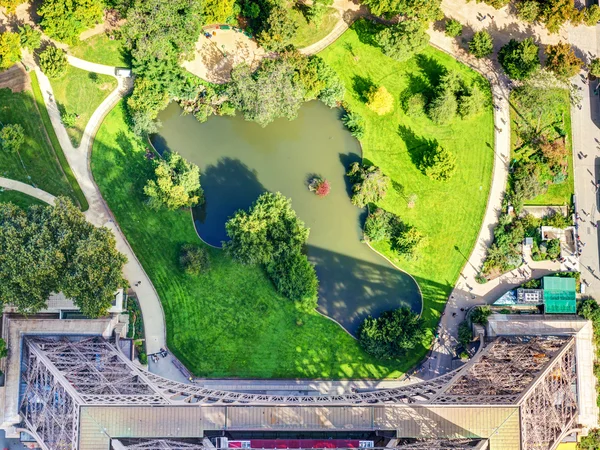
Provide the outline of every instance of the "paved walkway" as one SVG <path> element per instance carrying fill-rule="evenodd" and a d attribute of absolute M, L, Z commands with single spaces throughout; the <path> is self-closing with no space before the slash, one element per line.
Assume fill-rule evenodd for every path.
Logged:
<path fill-rule="evenodd" d="M 40 200 L 51 205 L 55 205 L 55 196 L 49 193 L 38 188 L 36 188 L 28 184 L 18 181 L 2 177 L 0 177 L 0 187 L 9 190 L 18 191 Z"/>
<path fill-rule="evenodd" d="M 89 209 L 84 213 L 88 221 L 95 225 L 109 228 L 115 235 L 117 249 L 128 257 L 124 269 L 124 275 L 131 285 L 140 301 L 140 306 L 144 317 L 147 352 L 152 353 L 159 351 L 161 347 L 166 347 L 166 335 L 164 315 L 159 297 L 150 280 L 115 221 L 94 180 L 90 165 L 90 157 L 95 135 L 104 118 L 132 86 L 130 78 L 115 77 L 115 68 L 96 64 L 70 57 L 68 62 L 81 69 L 113 76 L 118 79 L 118 85 L 95 111 L 87 124 L 79 148 L 74 148 L 60 119 L 60 114 L 52 92 L 52 87 L 48 79 L 35 64 L 31 55 L 26 55 L 27 65 L 35 68 L 43 97 L 55 132 L 69 164 L 89 204 Z M 11 188 L 27 193 L 33 187 L 13 184 Z M 138 287 L 134 286 L 138 281 L 142 281 Z"/>

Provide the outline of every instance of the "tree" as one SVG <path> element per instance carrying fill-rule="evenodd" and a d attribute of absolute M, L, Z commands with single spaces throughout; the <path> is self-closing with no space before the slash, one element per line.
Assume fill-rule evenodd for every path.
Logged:
<path fill-rule="evenodd" d="M 159 159 L 155 164 L 155 178 L 148 181 L 144 188 L 144 192 L 149 198 L 149 203 L 151 207 L 158 209 L 164 206 L 168 209 L 175 210 L 184 207 L 192 207 L 204 202 L 203 191 L 200 185 L 200 171 L 198 166 L 189 162 L 175 152 L 167 152 L 162 159 Z"/>
<path fill-rule="evenodd" d="M 486 102 L 486 98 L 477 85 L 473 84 L 465 93 L 458 98 L 458 114 L 464 119 L 476 116 L 483 112 Z"/>
<path fill-rule="evenodd" d="M 590 61 L 589 70 L 589 74 L 592 76 L 597 78 L 600 77 L 600 60 L 599 58 L 595 58 Z"/>
<path fill-rule="evenodd" d="M 230 102 L 243 114 L 246 120 L 254 121 L 264 126 L 280 117 L 285 117 L 290 120 L 295 118 L 304 98 L 304 87 L 296 75 L 295 68 L 289 59 L 280 58 L 273 60 L 264 60 L 259 69 L 253 74 L 251 68 L 243 63 L 232 69 L 231 80 L 227 88 Z"/>
<path fill-rule="evenodd" d="M 69 111 L 64 110 L 62 111 L 61 112 L 61 121 L 65 127 L 70 128 L 75 127 L 77 118 L 77 114 Z"/>
<path fill-rule="evenodd" d="M 471 342 L 473 338 L 472 335 L 472 331 L 471 327 L 466 320 L 460 323 L 458 329 L 458 342 L 465 347 Z"/>
<path fill-rule="evenodd" d="M 587 436 L 583 436 L 577 444 L 577 449 L 582 450 L 597 450 L 600 446 L 600 428 L 595 428 L 588 431 Z"/>
<path fill-rule="evenodd" d="M 6 31 L 8 32 L 0 33 L 0 69 L 6 69 L 18 62 L 21 58 L 21 52 L 19 36 L 15 33 Z"/>
<path fill-rule="evenodd" d="M 156 118 L 159 112 L 168 104 L 169 96 L 160 84 L 143 77 L 136 77 L 134 84 L 134 88 L 132 94 L 127 100 L 127 105 L 130 117 L 133 123 L 133 128 L 135 133 L 142 136 L 155 131 L 156 128 L 153 122 Z"/>
<path fill-rule="evenodd" d="M 425 244 L 425 236 L 413 226 L 405 225 L 396 233 L 392 242 L 392 249 L 400 255 L 408 259 L 412 259 L 416 257 L 420 249 Z"/>
<path fill-rule="evenodd" d="M 23 144 L 25 140 L 24 131 L 23 127 L 19 124 L 5 124 L 0 131 L 0 145 L 3 150 L 7 152 L 18 152 Z"/>
<path fill-rule="evenodd" d="M 41 70 L 45 73 L 48 78 L 55 79 L 60 78 L 65 75 L 68 67 L 68 64 L 65 51 L 53 46 L 49 46 L 39 54 L 39 63 Z"/>
<path fill-rule="evenodd" d="M 15 14 L 17 8 L 20 4 L 24 3 L 24 0 L 0 0 L 0 7 L 2 7 L 6 8 L 6 14 L 9 15 Z"/>
<path fill-rule="evenodd" d="M 549 1 L 543 2 L 539 18 L 545 24 L 547 29 L 552 33 L 557 33 L 564 24 L 570 20 L 576 22 L 574 16 L 577 11 L 574 6 L 574 0 L 553 0 Z"/>
<path fill-rule="evenodd" d="M 266 270 L 268 275 L 278 292 L 287 298 L 292 300 L 301 302 L 306 309 L 313 309 L 317 306 L 318 280 L 314 267 L 308 260 L 306 256 L 298 251 L 291 254 L 273 261 L 266 265 Z"/>
<path fill-rule="evenodd" d="M 533 23 L 537 21 L 540 14 L 540 3 L 536 0 L 525 0 L 517 4 L 517 14 L 519 18 L 524 21 L 529 23 Z"/>
<path fill-rule="evenodd" d="M 342 118 L 342 122 L 354 137 L 361 140 L 364 136 L 365 130 L 365 122 L 363 118 L 358 113 L 351 111 L 346 110 Z"/>
<path fill-rule="evenodd" d="M 364 236 L 371 242 L 389 241 L 400 232 L 403 225 L 399 217 L 391 213 L 380 208 L 378 208 L 369 214 L 365 222 L 364 229 Z"/>
<path fill-rule="evenodd" d="M 45 34 L 53 38 L 71 45 L 75 45 L 79 40 L 79 35 L 86 29 L 102 21 L 103 15 L 103 4 L 102 0 L 44 0 L 41 6 L 38 8 L 37 13 L 42 18 L 40 24 Z"/>
<path fill-rule="evenodd" d="M 384 115 L 392 111 L 394 107 L 394 98 L 384 86 L 377 87 L 373 86 L 366 94 L 367 103 L 367 107 L 377 114 L 380 115 Z"/>
<path fill-rule="evenodd" d="M 469 51 L 477 58 L 481 58 L 489 56 L 493 51 L 493 40 L 490 34 L 486 30 L 482 30 L 474 33 L 473 39 L 469 42 Z"/>
<path fill-rule="evenodd" d="M 488 318 L 492 313 L 491 309 L 488 305 L 474 308 L 472 312 L 470 317 L 472 322 L 476 324 L 483 325 L 487 325 L 488 321 Z"/>
<path fill-rule="evenodd" d="M 41 32 L 28 24 L 23 25 L 18 27 L 19 31 L 19 35 L 21 47 L 28 49 L 31 52 L 38 49 L 41 45 Z"/>
<path fill-rule="evenodd" d="M 450 151 L 439 145 L 436 141 L 435 145 L 431 145 L 424 153 L 420 162 L 419 167 L 422 172 L 430 178 L 437 181 L 447 181 L 456 172 L 456 158 Z"/>
<path fill-rule="evenodd" d="M 455 94 L 449 90 L 444 90 L 439 94 L 437 95 L 429 105 L 428 112 L 429 118 L 434 122 L 441 125 L 451 122 L 456 116 L 458 108 L 458 103 Z"/>
<path fill-rule="evenodd" d="M 545 51 L 547 55 L 546 67 L 556 75 L 560 79 L 566 81 L 579 73 L 583 65 L 583 61 L 576 56 L 571 46 L 567 43 L 560 42 L 555 45 L 548 45 Z"/>
<path fill-rule="evenodd" d="M 389 184 L 389 178 L 383 173 L 379 167 L 373 165 L 369 166 L 362 165 L 355 161 L 349 168 L 347 175 L 353 185 L 352 190 L 353 194 L 351 199 L 353 204 L 361 208 L 371 203 L 377 203 L 385 197 Z"/>
<path fill-rule="evenodd" d="M 106 314 L 112 303 L 116 291 L 126 283 L 122 276 L 122 269 L 127 259 L 116 250 L 114 237 L 108 229 L 95 227 L 86 221 L 85 217 L 67 198 L 58 197 L 55 206 L 33 206 L 25 211 L 11 204 L 0 204 L 0 300 L 1 304 L 14 304 L 20 312 L 34 313 L 46 306 L 46 302 L 51 292 L 62 292 L 73 301 L 87 317 L 96 317 Z"/>
<path fill-rule="evenodd" d="M 260 45 L 268 51 L 280 51 L 289 44 L 295 35 L 297 30 L 297 24 L 292 18 L 288 9 L 280 5 L 276 5 L 271 8 L 268 16 L 263 26 L 263 30 L 258 34 L 257 39 Z"/>
<path fill-rule="evenodd" d="M 539 48 L 535 43 L 531 36 L 520 42 L 516 40 L 512 39 L 504 46 L 500 50 L 498 54 L 498 58 L 501 65 L 509 77 L 515 80 L 523 80 L 529 77 L 540 67 Z"/>
<path fill-rule="evenodd" d="M 233 7 L 234 9 L 235 0 L 205 0 L 204 7 L 205 23 L 209 24 L 216 23 L 222 23 L 226 22 L 228 18 L 234 16 Z"/>
<path fill-rule="evenodd" d="M 454 19 L 448 19 L 445 23 L 445 34 L 450 37 L 457 37 L 461 35 L 462 33 L 463 26 L 458 20 Z"/>
<path fill-rule="evenodd" d="M 295 211 L 291 208 L 291 201 L 280 193 L 272 193 L 268 192 L 261 195 L 252 205 L 248 211 L 241 210 L 236 212 L 226 223 L 226 231 L 230 240 L 224 243 L 223 248 L 229 255 L 242 264 L 268 264 L 274 261 L 282 261 L 285 256 L 300 253 L 304 244 L 308 238 L 309 231 L 301 220 L 297 218 Z"/>
<path fill-rule="evenodd" d="M 593 26 L 597 24 L 600 19 L 600 8 L 597 4 L 593 4 L 585 9 L 584 12 L 584 17 L 583 22 L 588 26 Z"/>
<path fill-rule="evenodd" d="M 398 61 L 406 61 L 416 54 L 422 52 L 428 45 L 430 38 L 422 23 L 412 20 L 407 20 L 393 26 L 388 27 L 376 34 L 375 40 L 382 49 L 384 54 Z"/>
<path fill-rule="evenodd" d="M 378 16 L 382 16 L 391 17 L 399 14 L 411 18 L 416 18 L 423 22 L 429 22 L 443 18 L 443 14 L 440 7 L 442 0 L 365 0 L 364 2 L 370 9 L 372 13 Z"/>
<path fill-rule="evenodd" d="M 184 244 L 181 249 L 179 260 L 182 267 L 187 274 L 196 276 L 208 272 L 210 265 L 210 259 L 206 248 L 192 244 Z"/>
<path fill-rule="evenodd" d="M 402 307 L 397 309 L 383 312 L 380 317 L 375 319 L 370 316 L 365 319 L 359 328 L 358 333 L 358 339 L 360 344 L 366 352 L 378 358 L 393 359 L 399 358 L 405 356 L 409 350 L 414 348 L 423 341 L 425 334 L 425 327 L 423 319 L 416 315 L 408 307 Z"/>
<path fill-rule="evenodd" d="M 424 94 L 420 93 L 417 93 L 410 96 L 406 101 L 404 107 L 405 113 L 409 116 L 414 118 L 421 117 L 425 115 L 425 111 L 427 104 L 427 100 Z"/>

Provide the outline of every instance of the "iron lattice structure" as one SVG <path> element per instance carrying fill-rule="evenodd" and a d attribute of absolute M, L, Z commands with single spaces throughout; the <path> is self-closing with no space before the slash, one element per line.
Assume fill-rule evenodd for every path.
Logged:
<path fill-rule="evenodd" d="M 134 450 L 209 450 L 200 444 L 190 443 L 181 441 L 161 439 L 154 440 L 139 440 L 138 442 L 127 445 L 116 446 L 113 442 L 113 449 Z"/>
<path fill-rule="evenodd" d="M 498 338 L 490 343 L 463 367 L 433 380 L 402 387 L 362 393 L 320 396 L 250 394 L 209 389 L 172 381 L 142 370 L 129 361 L 115 346 L 100 336 L 75 340 L 34 336 L 24 337 L 24 364 L 21 412 L 28 428 L 50 449 L 64 450 L 77 448 L 79 412 L 81 406 L 229 405 L 248 406 L 258 405 L 283 406 L 311 405 L 354 406 L 412 403 L 434 405 L 521 405 L 523 418 L 522 435 L 523 449 L 548 450 L 571 423 L 577 411 L 574 389 L 576 382 L 574 337 L 538 337 Z"/>

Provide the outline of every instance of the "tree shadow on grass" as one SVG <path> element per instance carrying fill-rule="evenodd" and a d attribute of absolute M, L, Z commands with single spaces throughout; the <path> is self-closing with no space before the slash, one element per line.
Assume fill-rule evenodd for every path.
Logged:
<path fill-rule="evenodd" d="M 356 91 L 359 96 L 359 100 L 366 101 L 366 93 L 373 87 L 375 87 L 375 83 L 371 79 L 357 75 L 352 77 L 352 86 L 354 91 Z"/>
<path fill-rule="evenodd" d="M 361 19 L 356 21 L 353 25 L 352 28 L 356 33 L 359 39 L 362 43 L 377 47 L 379 46 L 375 40 L 375 34 L 386 27 L 379 24 L 375 24 L 365 19 Z"/>
<path fill-rule="evenodd" d="M 436 60 L 436 59 L 423 54 L 417 54 L 415 57 L 415 61 L 422 72 L 429 82 L 430 89 L 435 89 L 439 84 L 440 78 L 443 74 L 447 72 L 447 69 Z"/>
<path fill-rule="evenodd" d="M 407 103 L 413 95 L 420 93 L 424 95 L 428 103 L 434 96 L 434 90 L 427 79 L 421 75 L 417 75 L 411 73 L 407 74 L 408 87 L 402 91 L 399 97 L 400 102 L 405 112 Z"/>
<path fill-rule="evenodd" d="M 416 167 L 420 169 L 425 154 L 438 145 L 436 140 L 424 138 L 415 134 L 411 128 L 401 125 L 398 128 L 398 133 L 405 143 L 411 160 Z"/>

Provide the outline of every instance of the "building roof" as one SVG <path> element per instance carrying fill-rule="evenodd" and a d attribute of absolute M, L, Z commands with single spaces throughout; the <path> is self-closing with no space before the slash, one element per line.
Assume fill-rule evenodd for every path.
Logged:
<path fill-rule="evenodd" d="M 574 278 L 566 277 L 544 277 L 543 280 L 544 298 L 545 312 L 552 314 L 572 314 L 576 313 L 576 282 Z"/>

